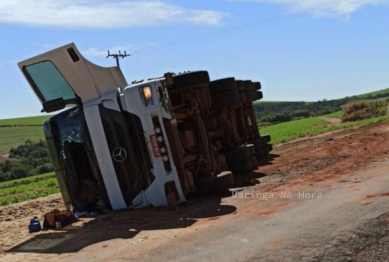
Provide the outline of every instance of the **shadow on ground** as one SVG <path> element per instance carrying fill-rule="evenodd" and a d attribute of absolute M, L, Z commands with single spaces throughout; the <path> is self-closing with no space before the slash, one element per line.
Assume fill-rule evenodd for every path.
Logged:
<path fill-rule="evenodd" d="M 188 227 L 192 225 L 202 218 L 209 218 L 221 216 L 235 212 L 237 208 L 227 205 L 221 205 L 221 196 L 212 196 L 197 198 L 192 200 L 186 205 L 179 206 L 176 211 L 169 211 L 164 208 L 160 209 L 127 210 L 111 212 L 104 215 L 100 215 L 78 227 L 68 226 L 58 230 L 48 230 L 42 231 L 30 239 L 8 250 L 7 253 L 14 252 L 53 253 L 66 253 L 77 252 L 84 248 L 94 244 L 112 239 L 130 239 L 137 235 L 139 232 L 147 230 L 158 230 L 184 228 Z"/>

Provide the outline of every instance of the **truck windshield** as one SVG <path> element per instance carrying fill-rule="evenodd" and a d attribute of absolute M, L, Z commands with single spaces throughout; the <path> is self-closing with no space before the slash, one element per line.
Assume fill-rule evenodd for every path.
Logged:
<path fill-rule="evenodd" d="M 71 87 L 55 66 L 51 61 L 44 61 L 35 64 L 24 67 L 23 70 L 26 76 L 30 81 L 38 95 L 43 102 L 61 98 L 66 101 L 72 101 L 76 99 L 75 93 Z"/>

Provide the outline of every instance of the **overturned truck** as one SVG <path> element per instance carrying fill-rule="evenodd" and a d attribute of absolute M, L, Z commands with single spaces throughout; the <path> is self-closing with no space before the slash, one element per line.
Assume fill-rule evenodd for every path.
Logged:
<path fill-rule="evenodd" d="M 18 65 L 42 104 L 45 112 L 61 111 L 44 122 L 44 133 L 51 154 L 56 175 L 66 207 L 78 211 L 135 208 L 142 208 L 148 206 L 166 206 L 170 204 L 184 202 L 190 196 L 199 192 L 209 194 L 227 190 L 233 183 L 233 175 L 246 174 L 257 168 L 257 159 L 266 157 L 272 149 L 269 136 L 261 136 L 258 129 L 252 102 L 262 98 L 261 86 L 259 82 L 243 81 L 227 78 L 211 81 L 207 71 L 188 72 L 181 74 L 167 73 L 162 77 L 127 84 L 119 67 L 104 68 L 91 63 L 81 55 L 74 44 L 69 44 L 21 62 Z"/>

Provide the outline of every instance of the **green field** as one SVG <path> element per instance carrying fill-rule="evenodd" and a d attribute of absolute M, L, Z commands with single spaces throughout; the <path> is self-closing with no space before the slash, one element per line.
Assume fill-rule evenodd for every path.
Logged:
<path fill-rule="evenodd" d="M 282 123 L 266 127 L 260 129 L 261 134 L 267 134 L 271 135 L 272 143 L 273 145 L 290 141 L 297 138 L 308 136 L 312 136 L 320 134 L 331 131 L 352 127 L 363 126 L 376 123 L 383 122 L 389 122 L 389 117 L 387 116 L 374 117 L 376 118 L 367 119 L 359 121 L 343 123 L 338 125 L 333 125 L 326 121 L 320 119 L 320 117 L 313 117 L 297 120 Z M 333 118 L 341 118 L 343 113 L 340 111 L 328 115 L 324 115 L 324 117 Z"/>
<path fill-rule="evenodd" d="M 28 117 L 22 118 L 4 119 L 0 120 L 0 127 L 9 126 L 42 126 L 43 122 L 48 119 L 52 115 L 45 115 L 43 116 Z"/>
<path fill-rule="evenodd" d="M 23 144 L 26 140 L 30 140 L 35 142 L 40 140 L 44 140 L 44 136 L 42 126 L 43 122 L 51 116 L 47 115 L 45 116 L 32 117 L 22 118 L 8 119 L 0 120 L 0 155 L 7 154 L 12 147 L 16 147 L 21 144 Z"/>
<path fill-rule="evenodd" d="M 57 181 L 53 172 L 50 173 L 45 174 L 24 178 L 0 183 L 0 206 L 9 204 L 14 203 L 22 202 L 27 200 L 45 196 L 55 193 L 59 192 Z"/>
<path fill-rule="evenodd" d="M 329 114 L 323 116 L 323 117 L 332 118 L 337 118 L 341 119 L 343 116 L 343 111 L 340 111 L 336 112 Z"/>

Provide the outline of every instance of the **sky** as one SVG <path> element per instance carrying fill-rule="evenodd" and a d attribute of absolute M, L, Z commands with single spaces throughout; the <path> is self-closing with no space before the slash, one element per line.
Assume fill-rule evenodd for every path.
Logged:
<path fill-rule="evenodd" d="M 18 62 L 66 44 L 74 42 L 85 58 L 101 66 L 113 66 L 117 63 L 111 58 L 106 58 L 108 49 L 112 53 L 125 51 L 132 56 L 120 60 L 120 66 L 128 82 L 160 76 L 167 72 L 208 70 L 211 80 L 232 76 L 238 79 L 260 81 L 265 101 L 314 101 L 339 98 L 389 88 L 389 0 L 198 0 L 194 1 L 160 0 L 131 1 L 127 0 L 0 0 L 0 119 L 41 115 L 42 106 L 17 66 Z"/>

